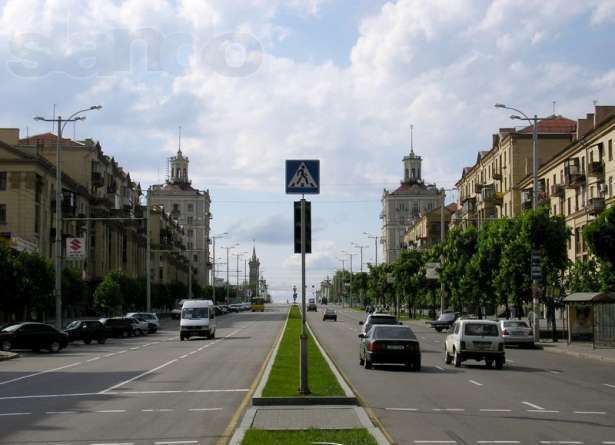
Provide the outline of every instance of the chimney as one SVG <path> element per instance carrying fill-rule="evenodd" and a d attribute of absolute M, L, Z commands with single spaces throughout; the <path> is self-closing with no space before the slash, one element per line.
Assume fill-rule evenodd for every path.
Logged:
<path fill-rule="evenodd" d="M 19 141 L 19 128 L 0 128 L 0 141 L 8 145 L 13 146 L 17 145 Z"/>
<path fill-rule="evenodd" d="M 596 128 L 605 121 L 609 118 L 615 115 L 615 106 L 607 106 L 595 105 L 594 122 L 594 128 Z"/>
<path fill-rule="evenodd" d="M 586 118 L 581 118 L 577 120 L 577 129 L 576 138 L 577 140 L 582 138 L 588 133 L 594 129 L 594 114 L 587 114 Z"/>

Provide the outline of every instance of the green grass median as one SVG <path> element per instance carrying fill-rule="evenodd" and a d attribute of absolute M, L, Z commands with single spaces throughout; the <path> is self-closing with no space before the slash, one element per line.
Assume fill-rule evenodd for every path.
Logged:
<path fill-rule="evenodd" d="M 300 352 L 301 314 L 298 306 L 293 305 L 290 310 L 285 330 L 266 385 L 263 391 L 262 397 L 294 397 L 303 396 L 298 392 L 300 375 L 300 367 L 299 363 Z M 312 396 L 344 396 L 345 394 L 314 341 L 308 332 L 308 385 Z"/>
<path fill-rule="evenodd" d="M 293 431 L 281 430 L 266 430 L 252 429 L 248 430 L 242 442 L 242 445 L 311 445 L 315 442 L 330 443 L 336 443 L 346 445 L 378 445 L 375 440 L 366 429 L 330 430 L 320 430 L 314 429 Z"/>

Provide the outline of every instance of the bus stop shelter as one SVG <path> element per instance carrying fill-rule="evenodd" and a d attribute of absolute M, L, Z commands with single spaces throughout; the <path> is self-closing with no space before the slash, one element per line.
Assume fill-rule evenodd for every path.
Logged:
<path fill-rule="evenodd" d="M 615 347 L 615 292 L 578 292 L 568 295 L 564 300 L 567 309 L 568 331 L 568 343 L 579 340 L 584 341 L 592 340 L 594 348 L 601 347 Z"/>

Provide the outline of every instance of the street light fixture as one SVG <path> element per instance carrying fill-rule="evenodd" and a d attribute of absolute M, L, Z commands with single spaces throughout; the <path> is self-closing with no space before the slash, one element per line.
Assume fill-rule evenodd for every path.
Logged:
<path fill-rule="evenodd" d="M 239 246 L 239 243 L 235 243 L 234 245 L 227 247 L 221 247 L 226 250 L 227 254 L 226 256 L 227 258 L 226 263 L 227 267 L 226 276 L 226 290 L 227 288 L 226 297 L 226 304 L 228 304 L 230 299 L 230 292 L 229 271 L 229 251 Z"/>
<path fill-rule="evenodd" d="M 364 248 L 368 248 L 368 246 L 364 245 L 360 245 L 356 243 L 352 242 L 351 245 L 360 250 L 360 271 L 362 274 L 363 270 L 363 250 Z"/>
<path fill-rule="evenodd" d="M 370 239 L 374 239 L 375 255 L 375 264 L 377 267 L 378 263 L 378 240 L 379 236 L 375 235 L 371 235 L 371 234 L 367 232 L 363 232 L 363 234 L 367 236 Z"/>
<path fill-rule="evenodd" d="M 216 284 L 216 258 L 215 245 L 216 239 L 220 238 L 221 239 L 226 237 L 230 234 L 227 232 L 223 232 L 223 233 L 216 235 L 211 236 L 213 246 L 212 265 L 212 298 L 215 305 L 216 300 L 215 298 Z"/>
<path fill-rule="evenodd" d="M 33 118 L 37 121 L 52 122 L 57 123 L 56 162 L 56 188 L 55 192 L 56 198 L 56 219 L 55 242 L 54 269 L 55 267 L 55 305 L 56 311 L 55 324 L 58 329 L 62 330 L 62 293 L 61 289 L 62 271 L 62 216 L 61 211 L 62 189 L 61 177 L 62 173 L 61 164 L 61 147 L 62 133 L 67 123 L 85 120 L 85 116 L 77 116 L 80 114 L 89 111 L 102 109 L 102 105 L 97 105 L 74 112 L 68 119 L 64 119 L 60 116 L 49 119 L 39 116 Z"/>

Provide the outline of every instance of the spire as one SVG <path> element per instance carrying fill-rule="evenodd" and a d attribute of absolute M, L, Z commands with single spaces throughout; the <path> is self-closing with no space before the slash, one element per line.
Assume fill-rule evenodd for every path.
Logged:
<path fill-rule="evenodd" d="M 255 251 L 255 240 L 253 240 L 253 250 L 252 259 L 253 261 L 257 259 Z"/>
<path fill-rule="evenodd" d="M 411 148 L 410 155 L 413 156 L 414 156 L 413 145 L 413 124 L 410 125 L 411 141 Z"/>
<path fill-rule="evenodd" d="M 182 128 L 180 125 L 178 128 L 178 151 L 177 156 L 178 158 L 182 158 L 181 145 L 181 134 Z"/>

